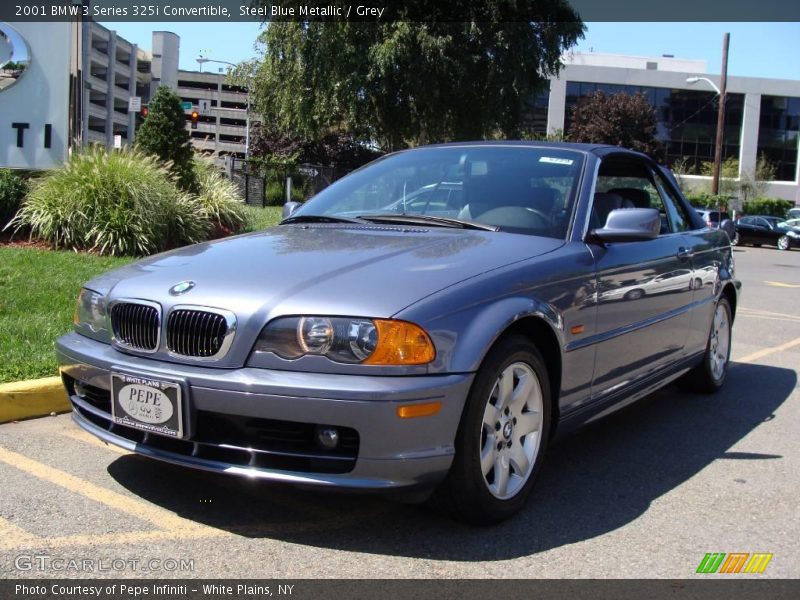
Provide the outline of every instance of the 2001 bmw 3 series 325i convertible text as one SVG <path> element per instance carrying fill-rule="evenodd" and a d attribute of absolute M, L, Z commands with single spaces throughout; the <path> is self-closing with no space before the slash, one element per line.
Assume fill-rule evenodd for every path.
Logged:
<path fill-rule="evenodd" d="M 671 175 L 644 155 L 610 146 L 508 142 L 482 142 L 423 147 L 386 156 L 332 184 L 269 230 L 178 249 L 131 264 L 86 283 L 77 302 L 75 331 L 57 340 L 61 372 L 79 425 L 101 439 L 146 456 L 186 466 L 304 486 L 425 493 L 429 491 L 456 515 L 473 522 L 497 522 L 522 508 L 552 437 L 645 395 L 679 377 L 699 390 L 714 392 L 725 382 L 739 286 L 726 233 L 708 229 L 678 190 Z"/>

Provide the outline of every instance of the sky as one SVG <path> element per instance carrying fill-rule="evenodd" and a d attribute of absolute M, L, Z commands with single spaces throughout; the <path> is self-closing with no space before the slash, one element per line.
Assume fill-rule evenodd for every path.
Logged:
<path fill-rule="evenodd" d="M 682 23 L 587 23 L 586 37 L 574 48 L 575 51 L 654 56 L 672 54 L 678 58 L 705 59 L 708 63 L 708 72 L 714 74 L 720 73 L 723 35 L 726 31 L 731 34 L 728 75 L 763 77 L 800 80 L 800 23 Z M 209 58 L 236 63 L 257 56 L 254 43 L 261 29 L 261 24 L 248 22 L 215 23 L 181 22 L 162 23 L 111 22 L 103 24 L 130 41 L 149 50 L 152 30 L 170 30 L 181 36 L 180 57 L 180 69 L 198 70 L 196 59 L 199 53 Z M 204 70 L 217 69 L 224 66 L 206 64 Z"/>

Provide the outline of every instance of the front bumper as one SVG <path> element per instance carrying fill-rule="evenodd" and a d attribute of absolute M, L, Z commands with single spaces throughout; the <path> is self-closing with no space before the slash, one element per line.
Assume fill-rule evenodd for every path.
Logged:
<path fill-rule="evenodd" d="M 339 375 L 266 370 L 254 368 L 222 369 L 169 363 L 124 354 L 104 344 L 70 332 L 55 343 L 61 372 L 73 406 L 73 417 L 78 425 L 105 441 L 143 455 L 184 466 L 299 485 L 371 490 L 430 487 L 442 480 L 452 462 L 455 435 L 473 374 L 398 377 Z M 110 412 L 110 375 L 112 371 L 179 382 L 184 390 L 185 440 L 176 440 L 114 424 Z M 349 438 L 350 452 L 328 454 L 325 450 L 302 444 L 286 448 L 287 435 L 294 444 L 316 425 L 328 425 L 354 432 Z M 399 404 L 441 400 L 443 409 L 435 416 L 401 419 L 395 413 Z M 81 398 L 75 391 L 75 381 L 93 392 Z M 231 441 L 242 431 L 242 444 Z"/>

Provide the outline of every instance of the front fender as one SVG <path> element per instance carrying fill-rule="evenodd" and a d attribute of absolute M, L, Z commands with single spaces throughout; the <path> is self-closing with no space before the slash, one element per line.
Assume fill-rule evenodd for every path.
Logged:
<path fill-rule="evenodd" d="M 534 298 L 514 296 L 505 298 L 480 305 L 470 307 L 434 320 L 428 323 L 428 331 L 436 345 L 437 355 L 432 371 L 447 373 L 474 372 L 479 368 L 487 353 L 500 336 L 515 322 L 528 317 L 537 317 L 546 323 L 558 339 L 559 347 L 563 347 L 563 321 L 557 311 L 550 304 Z"/>

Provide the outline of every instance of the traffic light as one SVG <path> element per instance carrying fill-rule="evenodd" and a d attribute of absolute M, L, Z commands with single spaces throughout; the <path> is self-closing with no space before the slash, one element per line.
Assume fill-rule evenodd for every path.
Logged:
<path fill-rule="evenodd" d="M 191 112 L 191 128 L 193 129 L 197 129 L 197 124 L 199 119 L 199 115 L 198 111 L 195 110 Z"/>

